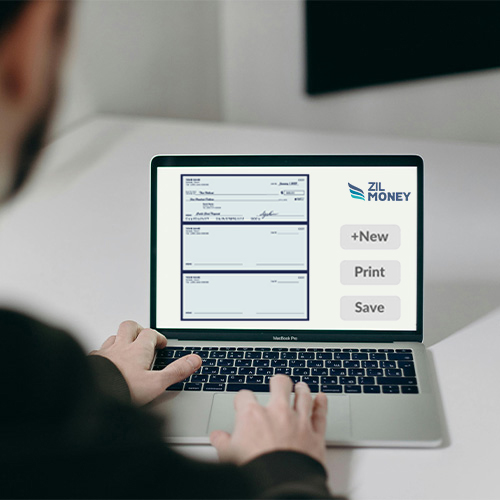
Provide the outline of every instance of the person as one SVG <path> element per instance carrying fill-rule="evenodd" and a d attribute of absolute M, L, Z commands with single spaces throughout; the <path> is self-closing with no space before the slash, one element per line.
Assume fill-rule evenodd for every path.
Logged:
<path fill-rule="evenodd" d="M 0 326 L 2 337 L 1 362 L 2 408 L 0 415 L 0 495 L 5 498 L 153 498 L 332 498 L 326 483 L 325 460 L 326 395 L 319 394 L 313 399 L 306 384 L 295 385 L 294 403 L 291 407 L 292 381 L 281 374 L 271 379 L 269 404 L 265 407 L 258 404 L 252 391 L 240 391 L 235 398 L 236 423 L 233 434 L 215 430 L 209 438 L 220 456 L 220 463 L 204 463 L 189 459 L 175 452 L 161 440 L 160 420 L 142 408 L 170 386 L 200 369 L 202 359 L 194 354 L 181 358 L 160 371 L 149 370 L 155 350 L 166 346 L 168 340 L 160 333 L 126 320 L 101 348 L 86 356 L 71 334 L 17 312 L 1 309 Z M 71 3 L 53 0 L 39 1 L 0 1 L 0 202 L 5 203 L 12 199 L 28 178 L 43 143 L 58 92 L 58 77 L 71 17 Z"/>

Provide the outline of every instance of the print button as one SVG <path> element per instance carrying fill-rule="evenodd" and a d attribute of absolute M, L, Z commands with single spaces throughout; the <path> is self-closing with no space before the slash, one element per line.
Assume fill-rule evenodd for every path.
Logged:
<path fill-rule="evenodd" d="M 341 283 L 345 285 L 396 285 L 400 283 L 401 273 L 401 266 L 399 261 L 391 260 L 393 261 L 341 261 L 340 272 Z"/>

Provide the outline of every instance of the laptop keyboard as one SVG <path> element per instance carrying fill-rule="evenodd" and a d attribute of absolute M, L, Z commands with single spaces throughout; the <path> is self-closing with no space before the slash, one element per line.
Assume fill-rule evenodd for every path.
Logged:
<path fill-rule="evenodd" d="M 269 380 L 274 374 L 288 374 L 294 383 L 301 381 L 309 385 L 311 392 L 337 393 L 402 394 L 415 394 L 419 393 L 413 358 L 412 349 L 328 348 L 257 347 L 214 347 L 168 346 L 158 351 L 153 370 L 160 370 L 180 357 L 193 353 L 199 355 L 203 359 L 202 367 L 195 373 L 180 383 L 171 386 L 166 390 L 177 391 L 208 391 L 213 392 L 236 391 L 247 389 L 256 392 L 269 392 Z"/>

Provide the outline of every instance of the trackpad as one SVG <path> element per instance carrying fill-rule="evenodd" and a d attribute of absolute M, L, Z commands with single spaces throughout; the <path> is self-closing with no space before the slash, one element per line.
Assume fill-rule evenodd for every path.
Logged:
<path fill-rule="evenodd" d="M 351 437 L 350 424 L 350 413 L 349 396 L 328 396 L 328 410 L 326 440 L 338 442 L 347 440 Z M 222 430 L 232 433 L 234 426 L 234 406 L 233 402 L 236 394 L 229 394 L 215 394 L 213 401 L 212 408 L 208 425 L 208 434 L 214 430 Z M 260 404 L 266 405 L 269 399 L 269 394 L 264 393 L 258 394 L 254 394 Z"/>

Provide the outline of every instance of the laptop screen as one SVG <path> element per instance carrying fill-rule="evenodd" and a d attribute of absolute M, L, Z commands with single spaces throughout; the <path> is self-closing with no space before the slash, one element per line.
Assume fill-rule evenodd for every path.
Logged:
<path fill-rule="evenodd" d="M 388 158 L 385 166 L 378 156 L 374 166 L 366 157 L 357 157 L 361 165 L 352 165 L 353 157 L 343 164 L 337 156 L 335 165 L 315 164 L 311 156 L 304 165 L 287 163 L 256 157 L 255 165 L 228 163 L 229 156 L 219 163 L 211 156 L 213 165 L 203 165 L 198 156 L 182 157 L 182 164 L 153 166 L 153 199 L 152 306 L 153 326 L 162 331 L 219 333 L 219 338 L 238 332 L 267 333 L 266 339 L 303 340 L 308 333 L 416 333 L 419 325 L 419 225 L 419 164 L 395 165 Z"/>

